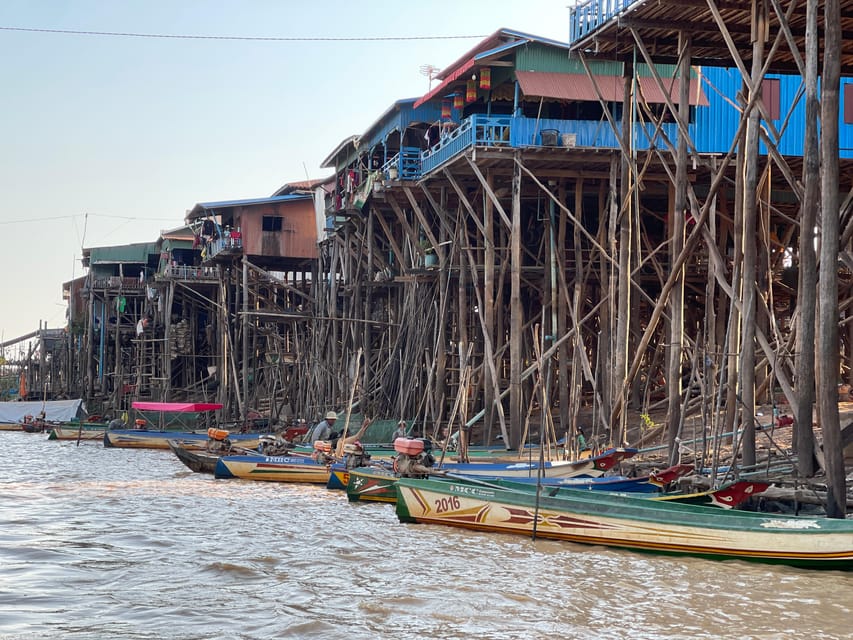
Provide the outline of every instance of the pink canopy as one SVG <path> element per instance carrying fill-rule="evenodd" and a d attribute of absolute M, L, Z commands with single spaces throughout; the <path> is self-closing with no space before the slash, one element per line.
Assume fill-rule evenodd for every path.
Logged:
<path fill-rule="evenodd" d="M 178 403 L 133 401 L 132 408 L 145 411 L 176 412 L 202 412 L 219 410 L 223 408 L 223 405 L 218 403 Z"/>

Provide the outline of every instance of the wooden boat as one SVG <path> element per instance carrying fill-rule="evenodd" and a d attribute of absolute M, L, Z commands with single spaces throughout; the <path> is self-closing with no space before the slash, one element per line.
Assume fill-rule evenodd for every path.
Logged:
<path fill-rule="evenodd" d="M 78 423 L 61 423 L 53 426 L 48 436 L 48 440 L 88 440 L 95 441 L 102 440 L 107 429 L 107 425 L 103 423 L 93 423 L 82 422 Z"/>
<path fill-rule="evenodd" d="M 104 447 L 164 449 L 170 449 L 169 440 L 173 440 L 185 449 L 197 451 L 206 449 L 209 438 L 209 430 L 197 431 L 183 431 L 162 429 L 150 430 L 141 426 L 146 424 L 146 420 L 136 420 L 140 428 L 134 429 L 109 429 L 103 433 Z M 215 411 L 221 409 L 223 405 L 216 403 L 183 403 L 134 401 L 131 407 L 137 410 L 155 412 L 159 415 L 159 422 L 162 427 L 164 413 L 202 413 Z M 228 437 L 231 442 L 245 448 L 255 448 L 259 445 L 261 433 L 229 433 Z"/>
<path fill-rule="evenodd" d="M 344 462 L 335 462 L 330 465 L 330 475 L 326 487 L 331 490 L 346 490 L 350 473 Z"/>
<path fill-rule="evenodd" d="M 441 524 L 477 530 L 515 533 L 588 544 L 604 545 L 636 550 L 724 559 L 733 558 L 821 568 L 853 568 L 853 521 L 799 516 L 782 516 L 647 499 L 608 493 L 558 488 L 555 496 L 548 495 L 549 490 L 540 493 L 535 486 L 518 484 L 510 489 L 494 484 L 401 478 L 397 482 L 397 515 L 401 521 Z"/>
<path fill-rule="evenodd" d="M 167 440 L 169 447 L 180 461 L 186 466 L 194 472 L 203 473 L 214 473 L 218 460 L 222 455 L 201 450 L 191 450 L 184 447 L 174 440 Z"/>
<path fill-rule="evenodd" d="M 442 475 L 442 470 L 436 470 L 436 474 L 429 477 L 438 480 L 444 479 L 503 484 L 519 483 L 545 486 L 549 488 L 565 488 L 590 491 L 605 491 L 621 493 L 640 494 L 653 499 L 685 499 L 697 504 L 706 503 L 730 506 L 736 504 L 735 497 L 739 495 L 741 502 L 754 493 L 758 493 L 758 483 L 749 483 L 751 488 L 741 487 L 740 493 L 727 487 L 725 497 L 721 493 L 719 499 L 715 500 L 712 491 L 687 495 L 661 493 L 663 486 L 658 479 L 667 478 L 667 483 L 693 469 L 693 466 L 684 465 L 677 469 L 670 468 L 649 476 L 634 478 L 619 476 L 552 478 L 508 478 L 468 476 L 453 474 Z M 397 503 L 396 480 L 400 477 L 391 470 L 371 468 L 358 468 L 350 471 L 346 488 L 349 501 L 375 501 Z M 770 485 L 762 483 L 764 488 Z"/>
<path fill-rule="evenodd" d="M 349 502 L 366 501 L 385 502 L 396 503 L 397 497 L 396 483 L 399 477 L 392 470 L 375 467 L 360 467 L 349 471 L 346 488 L 347 495 Z"/>
<path fill-rule="evenodd" d="M 0 424 L 0 431 L 22 431 L 22 424 L 18 422 L 4 422 Z"/>
<path fill-rule="evenodd" d="M 278 456 L 242 455 L 240 456 L 222 456 L 217 462 L 214 473 L 216 478 L 237 478 L 267 481 L 312 483 L 327 484 L 330 476 L 329 465 L 319 463 L 310 457 L 294 455 Z"/>
<path fill-rule="evenodd" d="M 502 463 L 444 463 L 438 468 L 454 474 L 490 477 L 519 478 L 534 478 L 540 475 L 553 478 L 558 477 L 564 478 L 582 476 L 595 477 L 600 476 L 620 462 L 635 455 L 638 450 L 630 448 L 611 448 L 598 455 L 584 459 L 572 461 L 557 461 L 545 462 L 539 474 L 539 461 L 521 461 Z"/>
<path fill-rule="evenodd" d="M 172 440 L 186 449 L 194 451 L 201 451 L 206 449 L 209 438 L 207 432 L 152 431 L 141 429 L 120 429 L 104 431 L 103 439 L 105 447 L 162 449 L 170 450 L 169 441 Z M 229 439 L 235 444 L 248 449 L 256 448 L 259 443 L 261 434 L 244 434 L 237 433 L 229 435 Z"/>

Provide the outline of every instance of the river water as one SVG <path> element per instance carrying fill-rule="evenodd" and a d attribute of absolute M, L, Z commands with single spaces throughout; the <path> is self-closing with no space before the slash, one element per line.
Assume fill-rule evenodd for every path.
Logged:
<path fill-rule="evenodd" d="M 344 638 L 352 640 L 415 637 L 440 639 L 617 638 L 850 638 L 853 633 L 853 572 L 822 572 L 757 564 L 657 556 L 496 534 L 481 534 L 437 526 L 400 524 L 390 504 L 348 503 L 345 494 L 319 487 L 220 479 L 188 471 L 169 451 L 105 449 L 99 444 L 47 441 L 44 434 L 1 432 L 7 455 L 0 477 L 0 639 L 13 640 L 58 638 L 185 639 Z"/>

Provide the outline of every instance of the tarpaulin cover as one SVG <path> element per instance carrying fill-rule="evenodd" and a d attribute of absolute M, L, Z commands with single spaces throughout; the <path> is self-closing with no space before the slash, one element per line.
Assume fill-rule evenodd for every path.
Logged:
<path fill-rule="evenodd" d="M 82 406 L 82 399 L 71 400 L 12 402 L 0 402 L 0 422 L 7 423 L 21 422 L 25 416 L 29 415 L 37 418 L 44 409 L 46 421 L 69 421 L 83 417 Z"/>
<path fill-rule="evenodd" d="M 145 411 L 178 412 L 199 412 L 219 410 L 223 408 L 223 404 L 213 403 L 180 403 L 136 401 L 132 403 L 132 408 Z"/>

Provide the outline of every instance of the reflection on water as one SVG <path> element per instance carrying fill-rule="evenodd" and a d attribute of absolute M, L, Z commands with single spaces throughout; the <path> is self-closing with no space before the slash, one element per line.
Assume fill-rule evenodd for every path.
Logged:
<path fill-rule="evenodd" d="M 100 444 L 47 441 L 43 434 L 1 433 L 8 454 L 0 476 L 0 639 L 51 638 L 206 639 L 217 638 L 437 638 L 446 639 L 585 638 L 850 638 L 853 603 L 853 573 L 821 572 L 757 564 L 665 557 L 424 525 L 401 525 L 389 504 L 348 503 L 344 494 L 317 487 L 229 480 L 189 472 L 169 451 L 104 449 Z"/>

